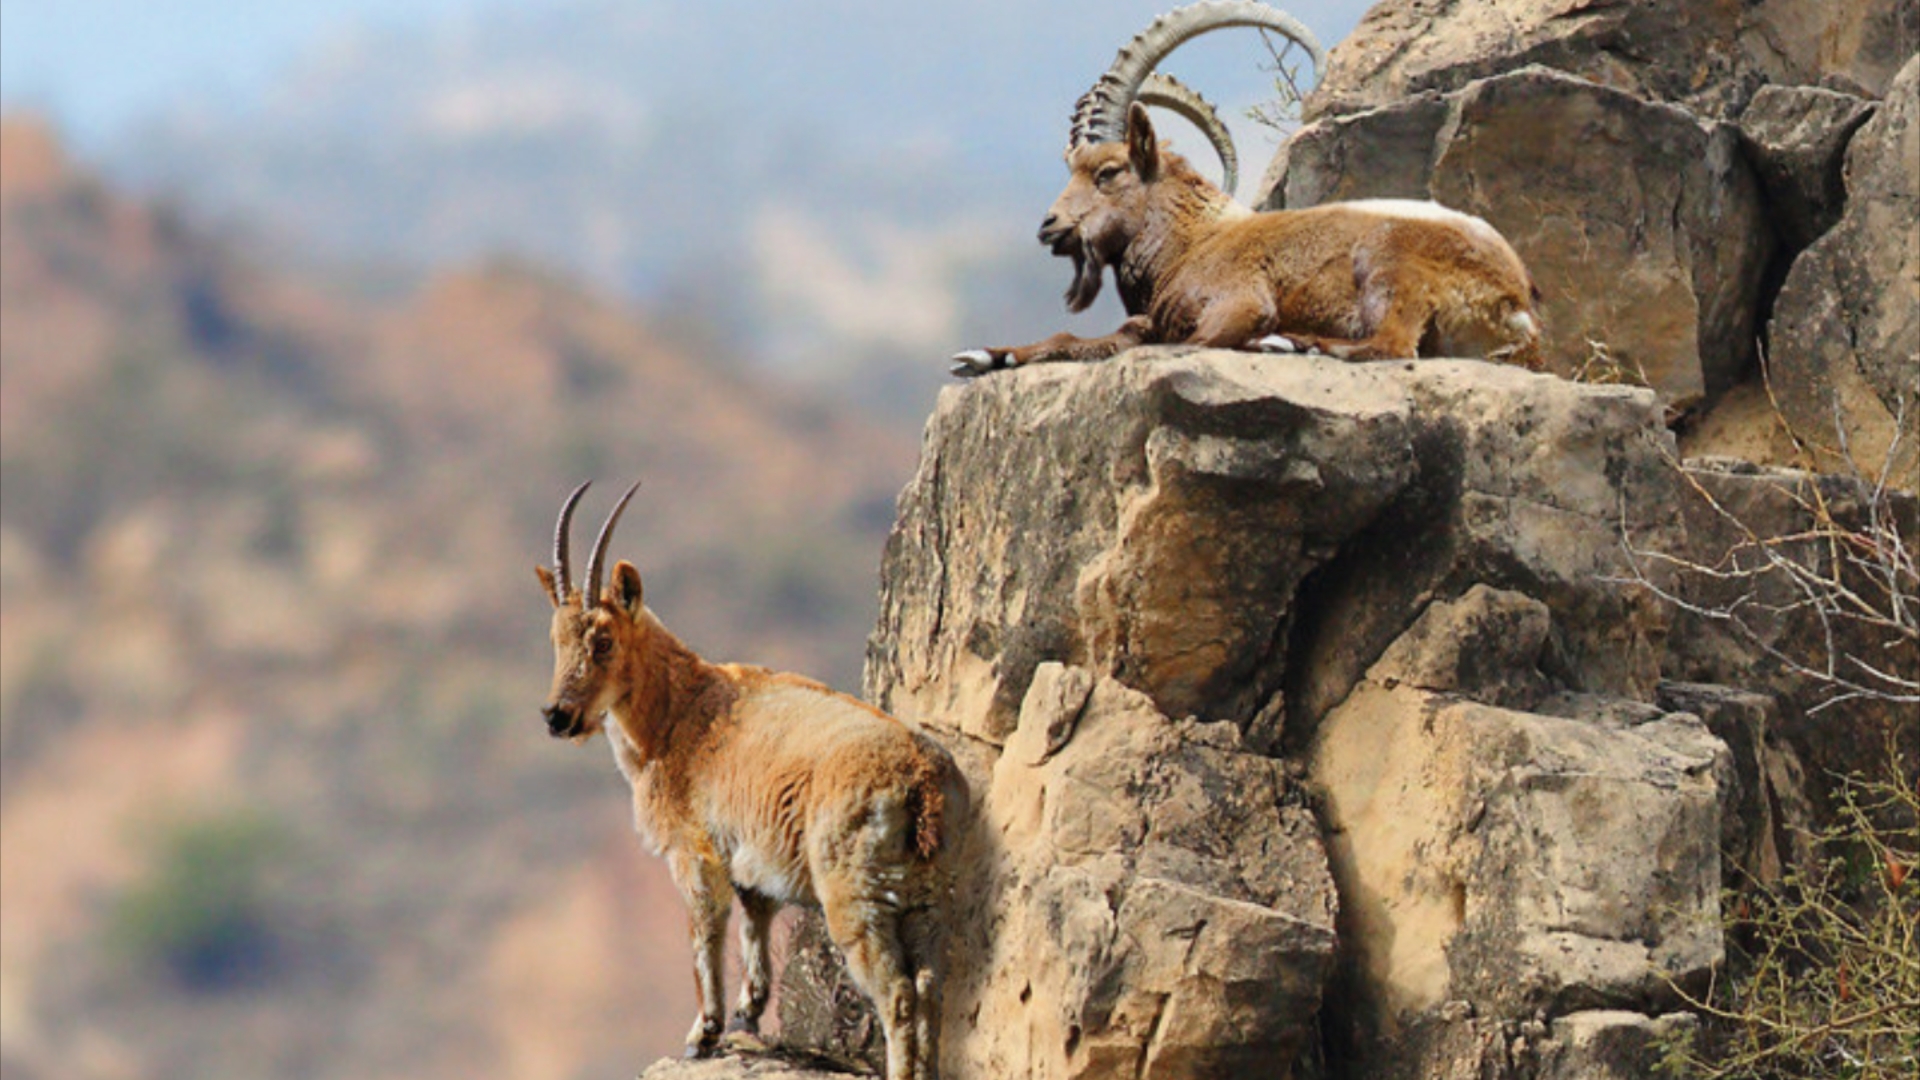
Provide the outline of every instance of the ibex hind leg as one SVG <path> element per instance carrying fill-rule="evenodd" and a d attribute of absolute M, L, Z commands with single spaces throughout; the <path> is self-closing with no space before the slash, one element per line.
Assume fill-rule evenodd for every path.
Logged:
<path fill-rule="evenodd" d="M 916 999 L 913 1024 L 918 1054 L 913 1080 L 939 1080 L 939 1037 L 942 1018 L 947 929 L 942 912 L 929 908 L 920 908 L 904 914 L 901 925 L 903 945 L 913 974 Z"/>
<path fill-rule="evenodd" d="M 857 900 L 828 905 L 822 897 L 828 935 L 843 954 L 849 974 L 875 1007 L 885 1036 L 887 1048 L 886 1080 L 916 1080 L 918 1051 L 914 1021 L 917 995 L 914 981 L 910 976 L 901 939 L 899 913 L 883 905 Z"/>
<path fill-rule="evenodd" d="M 1258 344 L 1273 328 L 1276 314 L 1274 300 L 1261 289 L 1241 289 L 1229 295 L 1215 297 L 1204 309 L 1186 340 L 1190 344 L 1214 348 L 1237 349 L 1258 348 Z"/>
<path fill-rule="evenodd" d="M 1365 337 L 1351 338 L 1298 334 L 1287 335 L 1304 348 L 1344 360 L 1357 361 L 1415 358 L 1423 353 L 1432 317 L 1432 306 L 1415 296 L 1389 295 L 1384 301 L 1360 305 L 1363 313 L 1379 313 L 1369 324 L 1370 331 Z M 1369 289 L 1391 289 L 1377 277 L 1368 285 Z"/>

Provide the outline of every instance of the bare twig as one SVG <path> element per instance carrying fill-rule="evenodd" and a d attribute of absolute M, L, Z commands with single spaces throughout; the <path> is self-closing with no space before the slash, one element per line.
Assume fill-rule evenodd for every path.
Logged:
<path fill-rule="evenodd" d="M 1774 486 L 1805 519 L 1805 526 L 1779 535 L 1762 535 L 1721 502 L 1700 480 L 1700 475 L 1663 448 L 1662 452 L 1690 491 L 1737 539 L 1715 563 L 1642 547 L 1634 540 L 1624 504 L 1620 528 L 1630 573 L 1621 581 L 1645 587 L 1680 609 L 1723 626 L 1788 673 L 1809 680 L 1824 691 L 1813 712 L 1862 698 L 1897 704 L 1920 704 L 1920 672 L 1900 671 L 1877 656 L 1920 646 L 1920 573 L 1911 539 L 1903 534 L 1891 481 L 1893 464 L 1903 449 L 1898 435 L 1873 476 L 1842 474 L 1841 482 L 1855 489 L 1858 505 L 1850 513 L 1835 506 L 1821 477 L 1803 473 Z M 1817 656 L 1795 655 L 1776 645 L 1771 632 L 1780 620 L 1797 615 L 1810 616 L 1818 630 Z M 1683 585 L 1711 582 L 1724 599 L 1709 604 L 1689 595 Z M 1896 428 L 1904 430 L 1906 401 L 1896 401 Z M 1851 463 L 1843 430 L 1834 456 Z M 1805 445 L 1804 437 L 1794 432 L 1796 445 Z M 1659 579 L 1679 579 L 1680 587 Z"/>
<path fill-rule="evenodd" d="M 1289 38 L 1281 37 L 1283 44 L 1277 47 L 1273 36 L 1263 28 L 1260 35 L 1272 61 L 1272 66 L 1261 68 L 1273 73 L 1274 99 L 1247 109 L 1248 118 L 1285 136 L 1297 128 L 1306 91 L 1302 87 L 1301 61 L 1287 59 L 1298 44 Z"/>

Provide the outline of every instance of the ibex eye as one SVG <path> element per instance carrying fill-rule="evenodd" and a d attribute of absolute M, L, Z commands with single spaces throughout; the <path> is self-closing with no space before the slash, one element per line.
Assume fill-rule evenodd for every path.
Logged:
<path fill-rule="evenodd" d="M 592 640 L 590 645 L 591 653 L 595 659 L 604 659 L 611 653 L 612 643 L 609 638 L 601 637 Z"/>

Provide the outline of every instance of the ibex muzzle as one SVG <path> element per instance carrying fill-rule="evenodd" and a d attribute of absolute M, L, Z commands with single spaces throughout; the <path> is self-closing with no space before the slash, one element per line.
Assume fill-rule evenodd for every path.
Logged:
<path fill-rule="evenodd" d="M 558 738 L 571 738 L 576 736 L 580 729 L 580 716 L 578 712 L 556 705 L 546 705 L 541 711 L 551 736 Z"/>

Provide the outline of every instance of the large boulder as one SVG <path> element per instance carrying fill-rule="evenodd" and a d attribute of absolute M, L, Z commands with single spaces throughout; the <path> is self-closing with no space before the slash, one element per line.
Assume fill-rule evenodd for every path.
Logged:
<path fill-rule="evenodd" d="M 962 896 L 962 918 L 973 931 L 976 962 L 950 987 L 951 1053 L 988 1066 L 985 1076 L 1197 1078 L 1242 1075 L 1261 1064 L 1280 1071 L 1307 1047 L 1333 957 L 1335 900 L 1316 821 L 1279 761 L 1244 752 L 1235 725 L 1170 721 L 1142 695 L 1107 679 L 1094 686 L 1064 742 L 1056 696 L 1036 679 L 1037 708 L 1027 709 L 990 779 L 981 836 L 1000 855 Z"/>
<path fill-rule="evenodd" d="M 1317 824 L 1301 789 L 1278 760 L 1246 752 L 1234 724 L 1170 720 L 1139 692 L 1077 668 L 1042 664 L 1001 754 L 962 754 L 981 805 L 962 856 L 971 868 L 957 889 L 952 969 L 944 994 L 943 1059 L 948 1076 L 1177 1080 L 1246 1075 L 1258 1067 L 1280 1078 L 1309 1045 L 1333 957 L 1336 903 Z M 812 923 L 802 927 L 783 985 L 781 1023 L 787 1039 L 843 1057 L 875 1059 L 882 1046 Z"/>
<path fill-rule="evenodd" d="M 1659 404 L 1646 390 L 1584 386 L 1472 360 L 1352 364 L 1321 358 L 1142 348 L 1103 365 L 1041 365 L 947 391 L 928 427 L 924 454 L 884 557 L 881 622 L 870 644 L 867 693 L 882 706 L 998 744 L 1011 732 L 1036 666 L 1050 660 L 1084 668 L 1144 692 L 1164 714 L 1235 721 L 1255 748 L 1279 746 L 1287 721 L 1307 724 L 1338 702 L 1431 599 L 1459 596 L 1478 582 L 1527 593 L 1555 613 L 1550 667 L 1574 689 L 1649 699 L 1657 682 L 1666 609 L 1647 591 L 1616 588 L 1602 579 L 1624 568 L 1619 542 L 1622 503 L 1659 508 L 1673 505 Z"/>
<path fill-rule="evenodd" d="M 1698 983 L 1721 958 L 1719 909 L 1722 803 L 1735 762 L 1697 717 L 1635 702 L 1584 695 L 1521 693 L 1531 712 L 1474 700 L 1542 680 L 1537 667 L 1549 632 L 1544 609 L 1517 596 L 1483 595 L 1468 603 L 1432 606 L 1320 725 L 1311 755 L 1312 779 L 1324 796 L 1333 868 L 1341 896 L 1342 973 L 1328 1024 L 1346 1075 L 1411 1080 L 1494 1066 L 1469 1053 L 1482 1033 L 1588 1008 L 1645 1009 L 1663 999 L 1670 978 Z M 1459 638 L 1448 630 L 1477 622 L 1487 631 L 1532 623 L 1530 631 Z"/>
<path fill-rule="evenodd" d="M 1888 466 L 1891 481 L 1908 490 L 1920 490 L 1920 197 L 1920 122 L 1920 58 L 1917 54 L 1901 69 L 1883 105 L 1855 134 L 1845 154 L 1845 210 L 1838 223 L 1795 260 L 1776 301 L 1769 331 L 1768 375 L 1783 418 L 1816 450 L 1815 462 L 1825 468 L 1857 467 L 1871 475 Z"/>
<path fill-rule="evenodd" d="M 998 744 L 1011 732 L 1035 666 L 1050 659 L 1083 667 L 1141 690 L 1172 717 L 1194 714 L 1251 725 L 1279 688 L 1292 595 L 1302 580 L 1397 497 L 1416 473 L 1412 403 L 1393 371 L 1333 361 L 1143 349 L 1108 364 L 1040 366 L 947 391 L 929 424 L 919 472 L 901 498 L 901 515 L 884 554 L 881 619 L 868 654 L 868 693 L 886 706 Z"/>
<path fill-rule="evenodd" d="M 1854 134 L 1873 114 L 1874 104 L 1861 97 L 1824 88 L 1767 86 L 1762 88 L 1738 119 L 1738 127 L 1763 185 L 1771 217 L 1785 248 L 1796 252 L 1807 247 L 1839 220 L 1847 197 L 1842 175 L 1846 149 Z"/>
<path fill-rule="evenodd" d="M 1301 590 L 1286 688 L 1289 748 L 1302 749 L 1318 719 L 1343 700 L 1382 654 L 1437 600 L 1461 599 L 1460 617 L 1476 618 L 1475 591 L 1482 586 L 1522 595 L 1545 608 L 1552 625 L 1540 655 L 1541 669 L 1558 687 L 1648 701 L 1657 682 L 1670 612 L 1650 590 L 1617 585 L 1626 565 L 1619 541 L 1629 505 L 1638 526 L 1679 544 L 1679 518 L 1670 512 L 1674 479 L 1660 405 L 1652 392 L 1620 386 L 1589 386 L 1466 361 L 1402 363 L 1389 367 L 1409 396 L 1417 474 L 1401 496 Z M 1483 636 L 1515 641 L 1538 621 L 1495 605 L 1514 625 Z M 1517 700 L 1482 689 L 1475 693 L 1489 701 Z"/>
<path fill-rule="evenodd" d="M 1327 75 L 1304 104 L 1307 120 L 1383 107 L 1428 90 L 1450 91 L 1478 79 L 1538 63 L 1648 100 L 1682 103 L 1703 116 L 1734 116 L 1762 84 L 1831 84 L 1873 97 L 1885 93 L 1892 74 L 1920 44 L 1920 8 L 1906 0 L 1760 0 L 1756 3 L 1729 3 L 1718 0 L 1384 0 L 1369 11 L 1353 34 L 1331 50 Z"/>
<path fill-rule="evenodd" d="M 1548 369 L 1560 374 L 1610 377 L 1653 386 L 1672 409 L 1688 408 L 1725 390 L 1752 368 L 1759 298 L 1774 243 L 1760 187 L 1732 125 L 1704 123 L 1686 110 L 1538 65 L 1470 82 L 1444 93 L 1428 92 L 1367 111 L 1327 117 L 1300 130 L 1277 159 L 1262 206 L 1280 209 L 1362 197 L 1428 198 L 1487 219 L 1506 236 L 1525 261 L 1540 291 Z"/>

